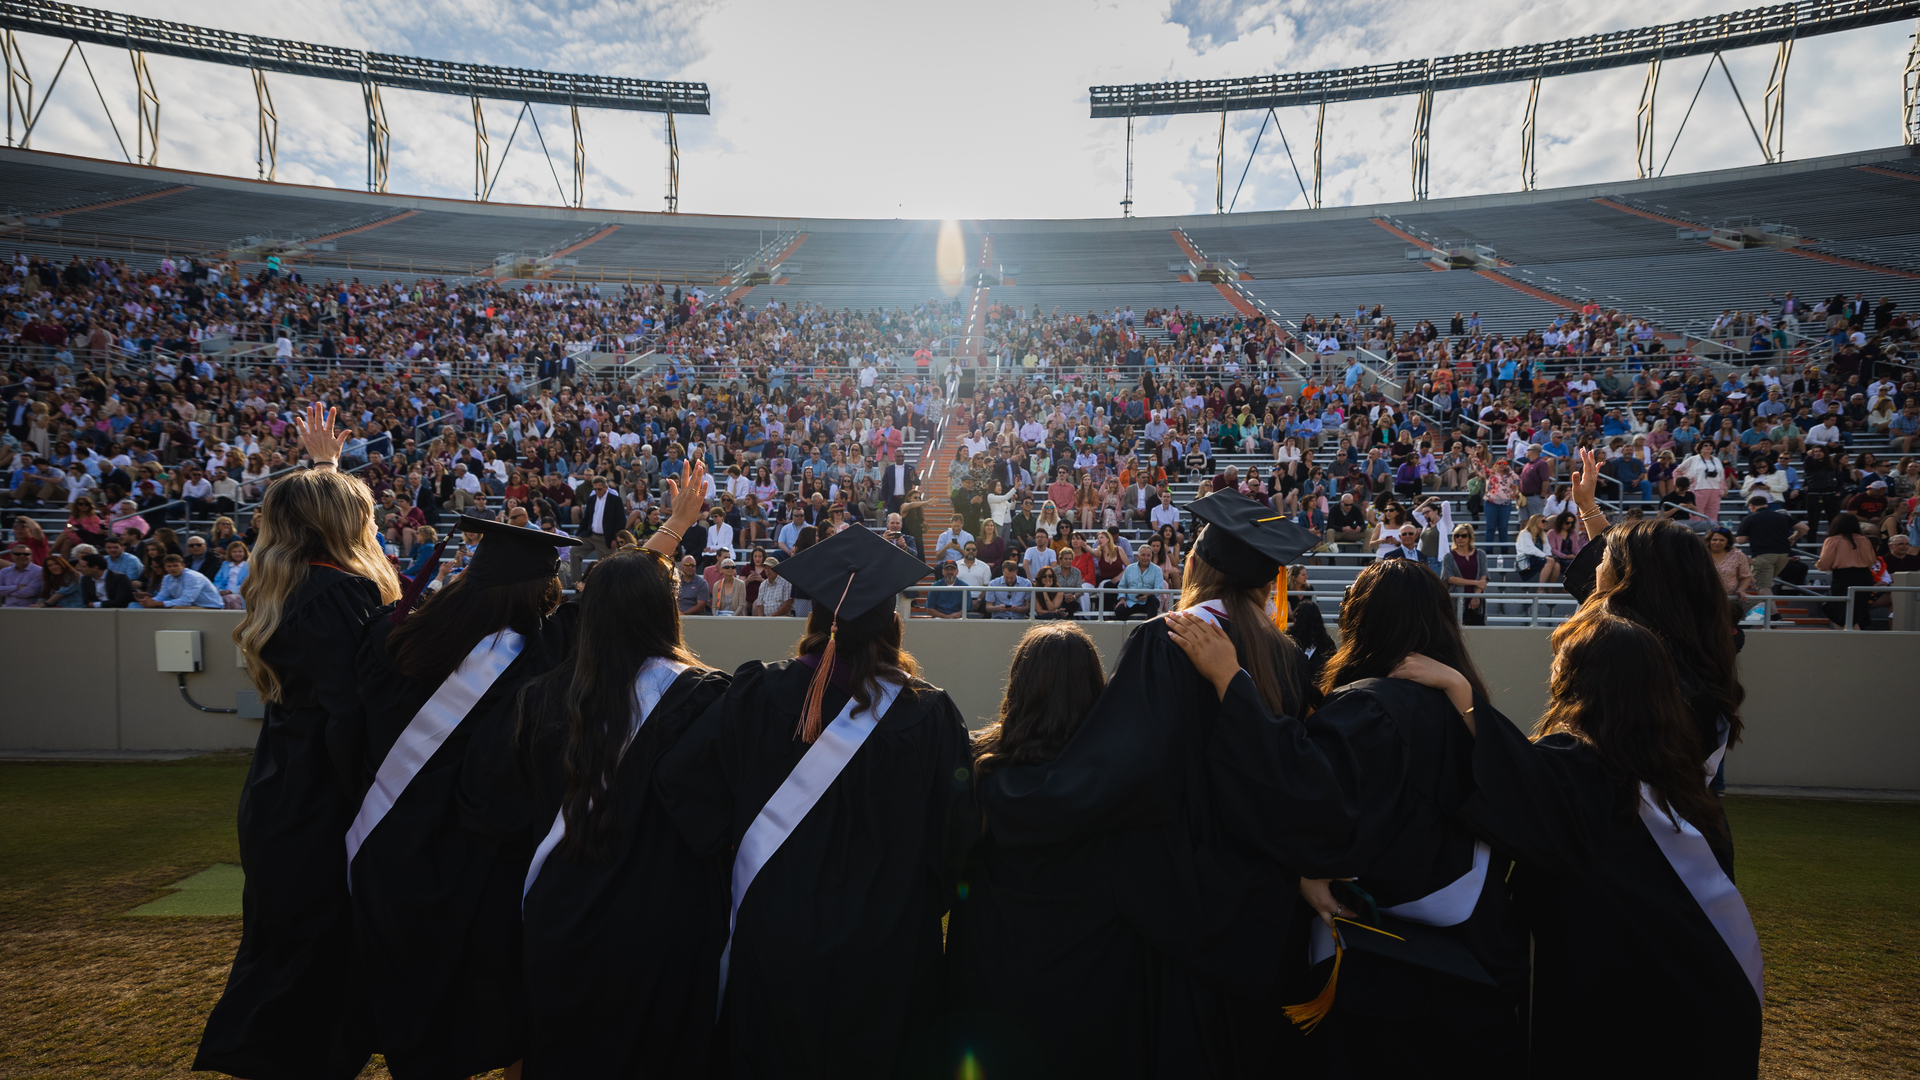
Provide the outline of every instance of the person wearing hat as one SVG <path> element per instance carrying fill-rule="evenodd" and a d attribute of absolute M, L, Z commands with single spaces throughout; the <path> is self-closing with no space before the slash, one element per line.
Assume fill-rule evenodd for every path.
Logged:
<path fill-rule="evenodd" d="M 579 631 L 574 657 L 526 685 L 515 725 L 495 727 L 474 749 L 479 773 L 502 806 L 529 797 L 536 848 L 512 894 L 522 903 L 527 1011 L 527 1077 L 705 1076 L 715 1017 L 728 873 L 726 853 L 694 851 L 658 798 L 659 763 L 727 688 L 729 677 L 700 663 L 682 639 L 669 537 L 655 546 L 618 552 L 594 565 L 591 588 L 579 603 Z M 698 513 L 703 487 L 691 484 L 675 494 L 674 530 Z M 677 515 L 684 496 L 691 496 L 685 519 Z"/>
<path fill-rule="evenodd" d="M 557 550 L 582 540 L 463 515 L 455 526 L 474 546 L 464 571 L 422 600 L 412 590 L 388 617 L 371 623 L 353 668 L 364 724 L 358 809 L 346 834 L 347 873 L 373 1040 L 397 1080 L 469 1075 L 510 1066 L 524 1054 L 525 1003 L 520 979 L 519 890 L 533 842 L 498 829 L 476 808 L 488 808 L 497 793 L 469 788 L 468 748 L 491 729 L 512 728 L 515 696 L 527 681 L 563 663 L 571 648 L 577 608 L 563 605 Z"/>
<path fill-rule="evenodd" d="M 1180 614 L 1149 620 L 1130 633 L 1104 692 L 1070 741 L 1052 758 L 996 770 L 978 794 L 987 830 L 1000 844 L 1057 850 L 1060 872 L 1029 892 L 1053 901 L 1006 919 L 1055 919 L 1053 938 L 1073 944 L 1050 955 L 1031 979 L 1000 989 L 996 1008 L 1024 1013 L 1037 1029 L 1066 1033 L 1092 1059 L 1150 1057 L 1155 1075 L 1187 1075 L 1197 1061 L 1234 1062 L 1237 1075 L 1287 1074 L 1305 1055 L 1296 1035 L 1279 1020 L 1282 1006 L 1308 996 L 1304 950 L 1290 933 L 1301 902 L 1296 880 L 1338 861 L 1355 826 L 1339 733 L 1294 722 L 1312 701 L 1299 648 L 1277 631 L 1264 607 L 1283 565 L 1315 546 L 1312 534 L 1237 491 L 1220 491 L 1188 505 L 1204 524 L 1184 568 Z M 1172 635 L 1182 619 L 1205 619 L 1225 629 L 1244 673 L 1233 681 L 1230 708 Z M 955 919 L 997 919 L 970 899 L 956 909 Z M 1030 990 L 1028 986 L 1075 986 L 1070 995 Z"/>
<path fill-rule="evenodd" d="M 926 577 L 929 567 L 865 528 L 836 533 L 781 563 L 777 574 L 816 602 L 792 660 L 742 664 L 724 698 L 695 723 L 657 768 L 657 791 L 681 833 L 700 857 L 731 857 L 731 887 L 726 917 L 728 940 L 719 958 L 717 999 L 732 1076 L 878 1076 L 947 1074 L 942 925 L 977 821 L 971 807 L 969 735 L 947 693 L 914 677 L 917 664 L 901 647 L 900 593 Z"/>

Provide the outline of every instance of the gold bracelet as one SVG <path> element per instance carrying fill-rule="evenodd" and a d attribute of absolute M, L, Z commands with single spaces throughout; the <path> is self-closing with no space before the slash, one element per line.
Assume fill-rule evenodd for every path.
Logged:
<path fill-rule="evenodd" d="M 657 533 L 663 533 L 668 535 L 673 538 L 676 546 L 682 541 L 682 534 L 675 531 L 668 527 L 663 525 L 656 530 Z"/>

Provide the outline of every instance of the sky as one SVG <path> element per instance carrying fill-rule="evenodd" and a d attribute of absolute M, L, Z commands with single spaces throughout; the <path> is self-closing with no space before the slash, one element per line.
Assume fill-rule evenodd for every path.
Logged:
<path fill-rule="evenodd" d="M 1713 14 L 1753 0 L 1595 0 L 1580 4 L 1487 0 L 1469 4 L 1411 0 L 975 0 L 969 4 L 696 0 L 120 0 L 112 9 L 234 31 L 438 59 L 708 83 L 714 114 L 678 118 L 682 212 L 779 216 L 959 219 L 1117 217 L 1124 184 L 1124 120 L 1089 120 L 1088 86 L 1337 68 L 1517 45 Z M 1901 23 L 1803 40 L 1796 46 L 1788 79 L 1786 154 L 1795 159 L 1899 144 L 1901 73 L 1914 27 Z M 1633 121 L 1645 70 L 1634 68 L 1547 80 L 1538 107 L 1537 172 L 1541 188 L 1633 179 Z M 160 165 L 247 177 L 256 176 L 256 108 L 250 72 L 156 56 L 149 61 L 162 103 Z M 1431 197 L 1518 190 L 1525 83 L 1437 94 L 1431 126 Z M 364 111 L 355 83 L 269 75 L 279 123 L 279 180 L 365 189 Z M 1760 163 L 1762 154 L 1724 75 L 1697 56 L 1666 64 L 1656 100 L 1655 134 L 1668 174 Z M 1324 205 L 1336 206 L 1408 199 L 1412 97 L 1329 105 L 1326 119 Z M 125 52 L 87 45 L 48 96 L 33 148 L 117 160 L 134 144 L 135 86 Z M 474 196 L 473 112 L 468 99 L 390 89 L 383 93 L 392 138 L 390 191 L 469 199 Z M 1212 212 L 1218 115 L 1152 118 L 1136 122 L 1134 210 L 1137 216 Z M 659 211 L 666 190 L 664 119 L 657 114 L 584 109 L 588 207 Z M 1312 112 L 1282 110 L 1248 163 L 1265 113 L 1233 113 L 1227 136 L 1227 193 L 1237 211 L 1306 207 L 1296 170 L 1311 185 Z M 500 158 L 519 103 L 485 101 L 500 202 L 562 203 L 571 181 L 568 110 L 538 105 Z M 1729 53 L 1727 63 L 1756 124 L 1774 49 Z M 43 89 L 60 63 L 64 41 L 20 35 L 28 66 Z"/>

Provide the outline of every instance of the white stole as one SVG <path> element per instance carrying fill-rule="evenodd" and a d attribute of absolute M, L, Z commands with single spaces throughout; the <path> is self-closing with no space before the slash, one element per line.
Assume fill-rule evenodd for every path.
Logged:
<path fill-rule="evenodd" d="M 404 729 L 383 760 L 345 838 L 351 891 L 351 864 L 362 845 L 436 751 L 523 650 L 524 639 L 509 628 L 482 639 L 430 697 Z"/>
<path fill-rule="evenodd" d="M 855 712 L 859 702 L 851 698 L 803 756 L 746 830 L 733 862 L 728 940 L 720 961 L 719 994 L 715 1012 L 724 1002 L 730 963 L 731 947 L 740 904 L 758 873 L 804 819 L 856 753 L 897 698 L 902 684 L 882 680 L 878 684 L 880 693 L 870 711 Z"/>
<path fill-rule="evenodd" d="M 1451 883 L 1418 899 L 1379 909 L 1382 913 L 1412 922 L 1435 927 L 1454 926 L 1467 920 L 1471 915 L 1483 890 L 1490 865 L 1491 849 L 1487 843 L 1475 840 L 1471 869 Z M 1316 920 L 1310 928 L 1309 962 L 1314 965 L 1333 955 L 1335 947 L 1331 932 L 1324 922 Z"/>
<path fill-rule="evenodd" d="M 1736 886 L 1720 867 L 1704 835 L 1675 812 L 1670 815 L 1656 808 L 1649 785 L 1642 783 L 1639 814 L 1659 848 L 1740 965 L 1760 1001 L 1764 1004 L 1764 971 L 1763 958 L 1751 917 Z M 1706 781 L 1710 784 L 1726 751 L 1728 727 L 1723 718 L 1719 727 L 1719 746 L 1705 764 Z"/>
<path fill-rule="evenodd" d="M 620 752 L 621 759 L 662 697 L 688 665 L 661 657 L 653 657 L 644 662 L 634 681 L 633 697 L 635 704 L 631 717 L 630 728 Z M 564 811 L 557 811 L 553 824 L 535 851 L 523 884 L 523 902 L 548 857 L 565 837 Z"/>

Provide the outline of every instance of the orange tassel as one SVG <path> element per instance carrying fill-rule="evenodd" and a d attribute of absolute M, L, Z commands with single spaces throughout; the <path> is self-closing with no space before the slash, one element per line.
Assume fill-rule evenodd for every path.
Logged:
<path fill-rule="evenodd" d="M 1337 928 L 1332 931 L 1336 947 L 1333 966 L 1327 981 L 1319 995 L 1309 1002 L 1283 1007 L 1288 1019 L 1304 1032 L 1311 1032 L 1330 1010 L 1334 1001 L 1339 971 L 1344 949 Z"/>
<path fill-rule="evenodd" d="M 1287 631 L 1290 617 L 1290 610 L 1288 593 L 1289 579 L 1287 567 L 1282 566 L 1275 581 L 1272 594 L 1275 604 L 1275 608 L 1272 619 L 1276 629 L 1283 634 Z"/>
<path fill-rule="evenodd" d="M 822 654 L 819 665 L 811 682 L 800 722 L 795 733 L 805 743 L 810 745 L 816 741 L 822 728 L 822 712 L 824 695 L 830 680 L 830 674 L 836 653 L 837 619 L 833 625 L 829 642 Z"/>

